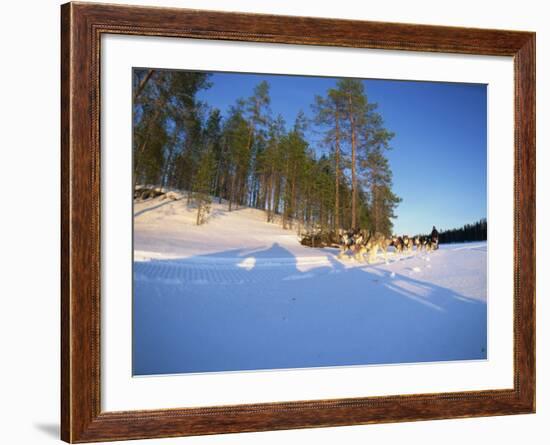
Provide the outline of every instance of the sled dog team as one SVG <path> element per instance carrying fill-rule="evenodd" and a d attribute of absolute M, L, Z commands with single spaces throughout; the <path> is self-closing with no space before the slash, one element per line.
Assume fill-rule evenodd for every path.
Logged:
<path fill-rule="evenodd" d="M 368 263 L 375 262 L 380 249 L 384 255 L 384 259 L 387 259 L 387 250 L 392 245 L 397 253 L 408 252 L 412 252 L 415 246 L 417 251 L 424 250 L 428 252 L 438 249 L 439 239 L 438 233 L 434 226 L 430 236 L 418 236 L 410 237 L 406 235 L 400 236 L 394 236 L 390 238 L 380 234 L 369 234 L 363 231 L 357 229 L 344 232 L 340 235 L 340 249 L 339 258 L 344 258 L 345 254 L 349 251 L 354 259 L 358 261 L 364 261 L 366 257 Z"/>

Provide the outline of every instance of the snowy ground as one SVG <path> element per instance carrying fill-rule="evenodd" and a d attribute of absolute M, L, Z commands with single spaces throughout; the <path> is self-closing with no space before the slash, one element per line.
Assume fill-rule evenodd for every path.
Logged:
<path fill-rule="evenodd" d="M 248 208 L 227 212 L 227 206 L 214 204 L 208 222 L 202 226 L 194 226 L 195 210 L 186 206 L 186 200 L 155 199 L 134 203 L 134 375 L 219 371 L 481 359 L 487 357 L 486 242 L 443 246 L 436 252 L 389 253 L 388 259 L 369 265 L 349 259 L 337 260 L 337 249 L 314 249 L 301 246 L 294 232 L 282 230 L 279 225 L 266 223 L 264 212 Z"/>

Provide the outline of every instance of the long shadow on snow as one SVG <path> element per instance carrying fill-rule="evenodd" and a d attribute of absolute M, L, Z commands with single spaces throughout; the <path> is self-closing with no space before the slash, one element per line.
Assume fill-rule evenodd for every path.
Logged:
<path fill-rule="evenodd" d="M 168 205 L 166 204 L 171 204 L 178 201 L 171 199 L 166 199 L 155 205 L 141 210 L 133 214 L 134 218 L 139 216 L 143 214 L 159 208 Z"/>
<path fill-rule="evenodd" d="M 487 358 L 486 303 L 429 282 L 401 274 L 392 275 L 375 266 L 346 268 L 331 255 L 327 256 L 331 265 L 301 271 L 293 254 L 278 244 L 262 250 L 238 249 L 178 260 L 157 260 L 135 264 L 133 328 L 133 375 L 271 369 L 483 359 Z"/>

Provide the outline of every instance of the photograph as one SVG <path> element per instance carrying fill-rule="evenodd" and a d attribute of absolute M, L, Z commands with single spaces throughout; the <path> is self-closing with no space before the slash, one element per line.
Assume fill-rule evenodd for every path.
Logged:
<path fill-rule="evenodd" d="M 487 343 L 487 84 L 175 70 L 135 66 L 132 71 L 132 115 L 133 183 L 121 186 L 133 187 L 133 271 L 132 370 L 134 376 L 270 370 L 488 360 Z"/>

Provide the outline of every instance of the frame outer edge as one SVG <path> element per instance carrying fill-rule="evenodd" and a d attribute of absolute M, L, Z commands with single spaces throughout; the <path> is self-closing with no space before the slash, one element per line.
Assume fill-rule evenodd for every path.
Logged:
<path fill-rule="evenodd" d="M 60 99 L 61 117 L 61 126 L 60 130 L 61 140 L 61 182 L 60 186 L 61 194 L 61 253 L 60 257 L 61 279 L 61 352 L 60 356 L 61 360 L 60 413 L 60 439 L 67 442 L 71 441 L 71 409 L 70 367 L 71 363 L 70 354 L 71 331 L 70 326 L 70 285 L 71 281 L 70 270 L 70 172 L 71 120 L 70 116 L 71 102 L 71 53 L 72 49 L 71 28 L 71 18 L 72 8 L 71 4 L 64 4 L 60 6 L 61 14 L 61 45 L 60 49 L 61 67 L 61 95 Z"/>
<path fill-rule="evenodd" d="M 61 6 L 61 352 L 61 438 L 69 443 L 286 429 L 510 414 L 534 412 L 535 406 L 535 250 L 534 218 L 535 214 L 535 33 L 484 30 L 452 29 L 465 38 L 445 51 L 436 41 L 447 28 L 401 24 L 387 24 L 397 34 L 397 45 L 383 36 L 381 41 L 352 41 L 351 46 L 396 49 L 411 36 L 406 32 L 418 32 L 421 42 L 415 50 L 477 54 L 510 55 L 515 56 L 516 152 L 515 182 L 517 187 L 516 232 L 517 266 L 515 273 L 520 283 L 515 305 L 516 364 L 514 390 L 479 393 L 421 395 L 383 399 L 378 403 L 350 402 L 343 399 L 281 403 L 269 407 L 246 405 L 224 408 L 169 410 L 120 413 L 101 413 L 99 399 L 99 345 L 100 332 L 99 327 L 99 236 L 99 138 L 95 132 L 99 114 L 99 79 L 95 79 L 99 53 L 97 38 L 105 31 L 117 28 L 120 19 L 126 24 L 121 34 L 168 35 L 180 37 L 318 44 L 295 37 L 286 38 L 285 21 L 301 27 L 307 21 L 306 29 L 316 30 L 317 23 L 343 25 L 343 21 L 248 14 L 152 8 L 86 3 L 68 3 Z M 353 34 L 345 27 L 336 42 L 351 42 Z M 270 26 L 274 34 L 270 36 L 256 28 L 260 22 Z M 244 32 L 233 33 L 231 26 L 242 25 Z M 471 30 L 480 40 L 467 37 Z M 333 44 L 324 37 L 320 44 Z M 385 24 L 371 22 L 369 26 L 381 26 Z M 156 31 L 149 26 L 160 23 Z"/>
<path fill-rule="evenodd" d="M 93 102 L 90 56 L 93 43 L 93 34 L 90 27 L 90 18 L 82 4 L 66 3 L 61 6 L 61 215 L 61 306 L 61 439 L 69 443 L 82 442 L 93 421 L 98 415 L 98 379 L 96 365 L 99 361 L 95 343 L 100 337 L 95 324 L 98 320 L 99 294 L 98 270 L 95 264 L 99 264 L 99 231 L 98 208 L 94 205 L 99 199 L 99 181 L 97 161 L 89 117 Z"/>
<path fill-rule="evenodd" d="M 536 409 L 536 224 L 536 63 L 536 34 L 532 33 L 527 41 L 515 56 L 516 70 L 516 106 L 519 111 L 516 124 L 517 137 L 520 145 L 518 164 L 516 168 L 517 182 L 519 189 L 519 209 L 517 209 L 519 240 L 516 247 L 520 250 L 516 253 L 519 263 L 516 272 L 519 276 L 521 298 L 517 304 L 521 306 L 520 311 L 523 317 L 517 330 L 518 342 L 521 346 L 519 352 L 519 365 L 522 371 L 519 376 L 519 384 L 520 396 L 527 412 L 535 413 Z"/>

